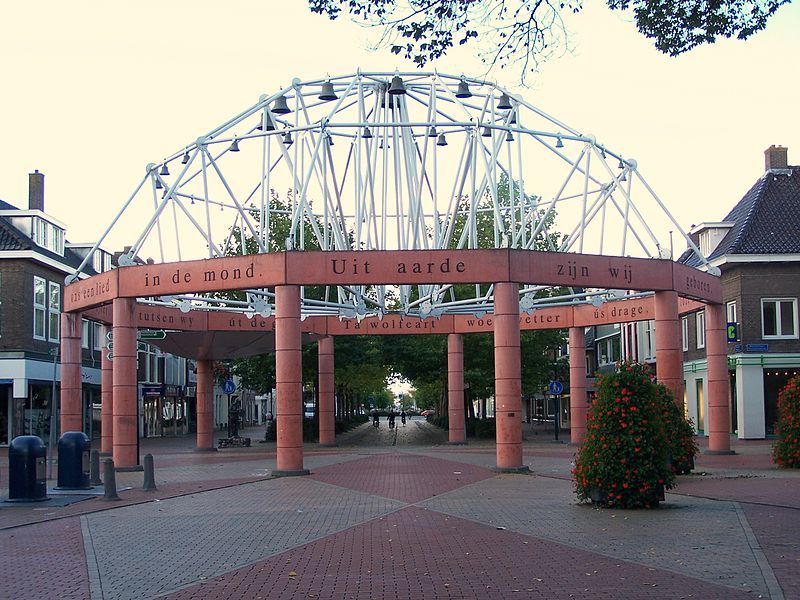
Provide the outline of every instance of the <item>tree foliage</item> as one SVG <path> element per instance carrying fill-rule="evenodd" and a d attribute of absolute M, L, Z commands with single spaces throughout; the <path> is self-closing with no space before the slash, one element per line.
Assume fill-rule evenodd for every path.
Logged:
<path fill-rule="evenodd" d="M 541 62 L 566 46 L 568 36 L 562 17 L 563 13 L 579 13 L 584 6 L 580 0 L 308 0 L 311 11 L 335 19 L 346 13 L 358 22 L 382 29 L 379 45 L 388 46 L 391 52 L 411 60 L 420 67 L 444 55 L 455 45 L 475 44 L 480 50 L 480 57 L 490 66 L 520 65 L 522 79 Z M 674 56 L 722 38 L 746 39 L 766 26 L 767 20 L 781 6 L 791 0 L 605 0 L 609 9 L 631 14 L 640 33 L 653 41 L 659 51 Z"/>

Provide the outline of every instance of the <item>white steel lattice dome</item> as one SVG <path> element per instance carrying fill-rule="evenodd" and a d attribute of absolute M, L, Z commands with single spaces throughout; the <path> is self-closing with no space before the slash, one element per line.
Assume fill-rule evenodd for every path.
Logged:
<path fill-rule="evenodd" d="M 145 256 L 161 262 L 288 250 L 386 250 L 468 248 L 514 248 L 662 258 L 671 258 L 673 230 L 705 261 L 640 173 L 636 161 L 546 114 L 543 110 L 489 82 L 433 72 L 381 73 L 359 72 L 294 83 L 274 94 L 262 96 L 258 102 L 159 162 L 148 164 L 144 177 L 96 247 L 113 231 L 127 234 L 131 250 L 119 261 L 123 266 Z M 455 293 L 451 286 L 356 286 L 304 292 L 303 314 L 337 314 L 351 318 L 394 311 L 426 316 L 492 310 L 492 287 L 480 286 Z M 160 298 L 153 301 L 188 308 L 206 308 L 270 315 L 274 300 L 269 290 L 250 290 L 240 301 L 197 296 Z M 523 310 L 557 303 L 598 302 L 620 291 L 571 289 L 552 291 L 531 282 L 520 289 Z M 133 207 L 145 207 L 148 219 L 131 218 L 144 212 Z"/>

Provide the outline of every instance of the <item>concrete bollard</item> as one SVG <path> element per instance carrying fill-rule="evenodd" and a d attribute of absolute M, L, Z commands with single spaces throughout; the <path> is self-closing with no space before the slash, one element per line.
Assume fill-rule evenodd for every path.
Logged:
<path fill-rule="evenodd" d="M 100 453 L 96 450 L 92 450 L 90 456 L 90 482 L 89 482 L 91 486 L 98 486 L 104 484 L 100 478 Z"/>
<path fill-rule="evenodd" d="M 118 500 L 120 499 L 117 493 L 114 463 L 112 459 L 106 459 L 103 461 L 104 473 L 104 500 Z"/>
<path fill-rule="evenodd" d="M 154 467 L 153 456 L 147 453 L 144 457 L 144 476 L 143 491 L 156 491 L 157 489 L 154 476 Z"/>

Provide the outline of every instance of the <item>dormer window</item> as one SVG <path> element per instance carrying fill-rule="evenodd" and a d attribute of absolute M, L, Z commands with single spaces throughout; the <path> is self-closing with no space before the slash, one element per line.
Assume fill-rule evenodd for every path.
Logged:
<path fill-rule="evenodd" d="M 98 249 L 94 253 L 92 259 L 92 266 L 95 272 L 99 273 L 107 271 L 111 269 L 111 255 Z"/>
<path fill-rule="evenodd" d="M 715 222 L 713 223 L 702 223 L 691 228 L 690 235 L 697 235 L 698 245 L 700 250 L 703 255 L 707 257 L 713 253 L 735 223 L 729 222 Z"/>
<path fill-rule="evenodd" d="M 53 252 L 63 256 L 64 252 L 64 231 L 59 227 L 38 216 L 33 216 L 31 226 L 31 237 L 34 243 Z"/>

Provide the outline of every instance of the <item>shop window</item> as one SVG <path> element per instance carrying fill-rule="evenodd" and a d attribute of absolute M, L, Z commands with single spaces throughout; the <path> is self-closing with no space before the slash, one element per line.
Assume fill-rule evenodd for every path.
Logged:
<path fill-rule="evenodd" d="M 33 303 L 34 309 L 33 318 L 34 324 L 33 337 L 42 340 L 46 339 L 46 333 L 45 329 L 47 308 L 46 307 L 46 281 L 42 278 L 34 276 L 34 286 Z"/>
<path fill-rule="evenodd" d="M 797 299 L 773 298 L 761 299 L 762 313 L 762 337 L 766 339 L 771 338 L 797 338 Z"/>
<path fill-rule="evenodd" d="M 696 339 L 697 343 L 696 345 L 697 349 L 701 349 L 705 348 L 705 311 L 700 312 L 696 313 Z"/>

